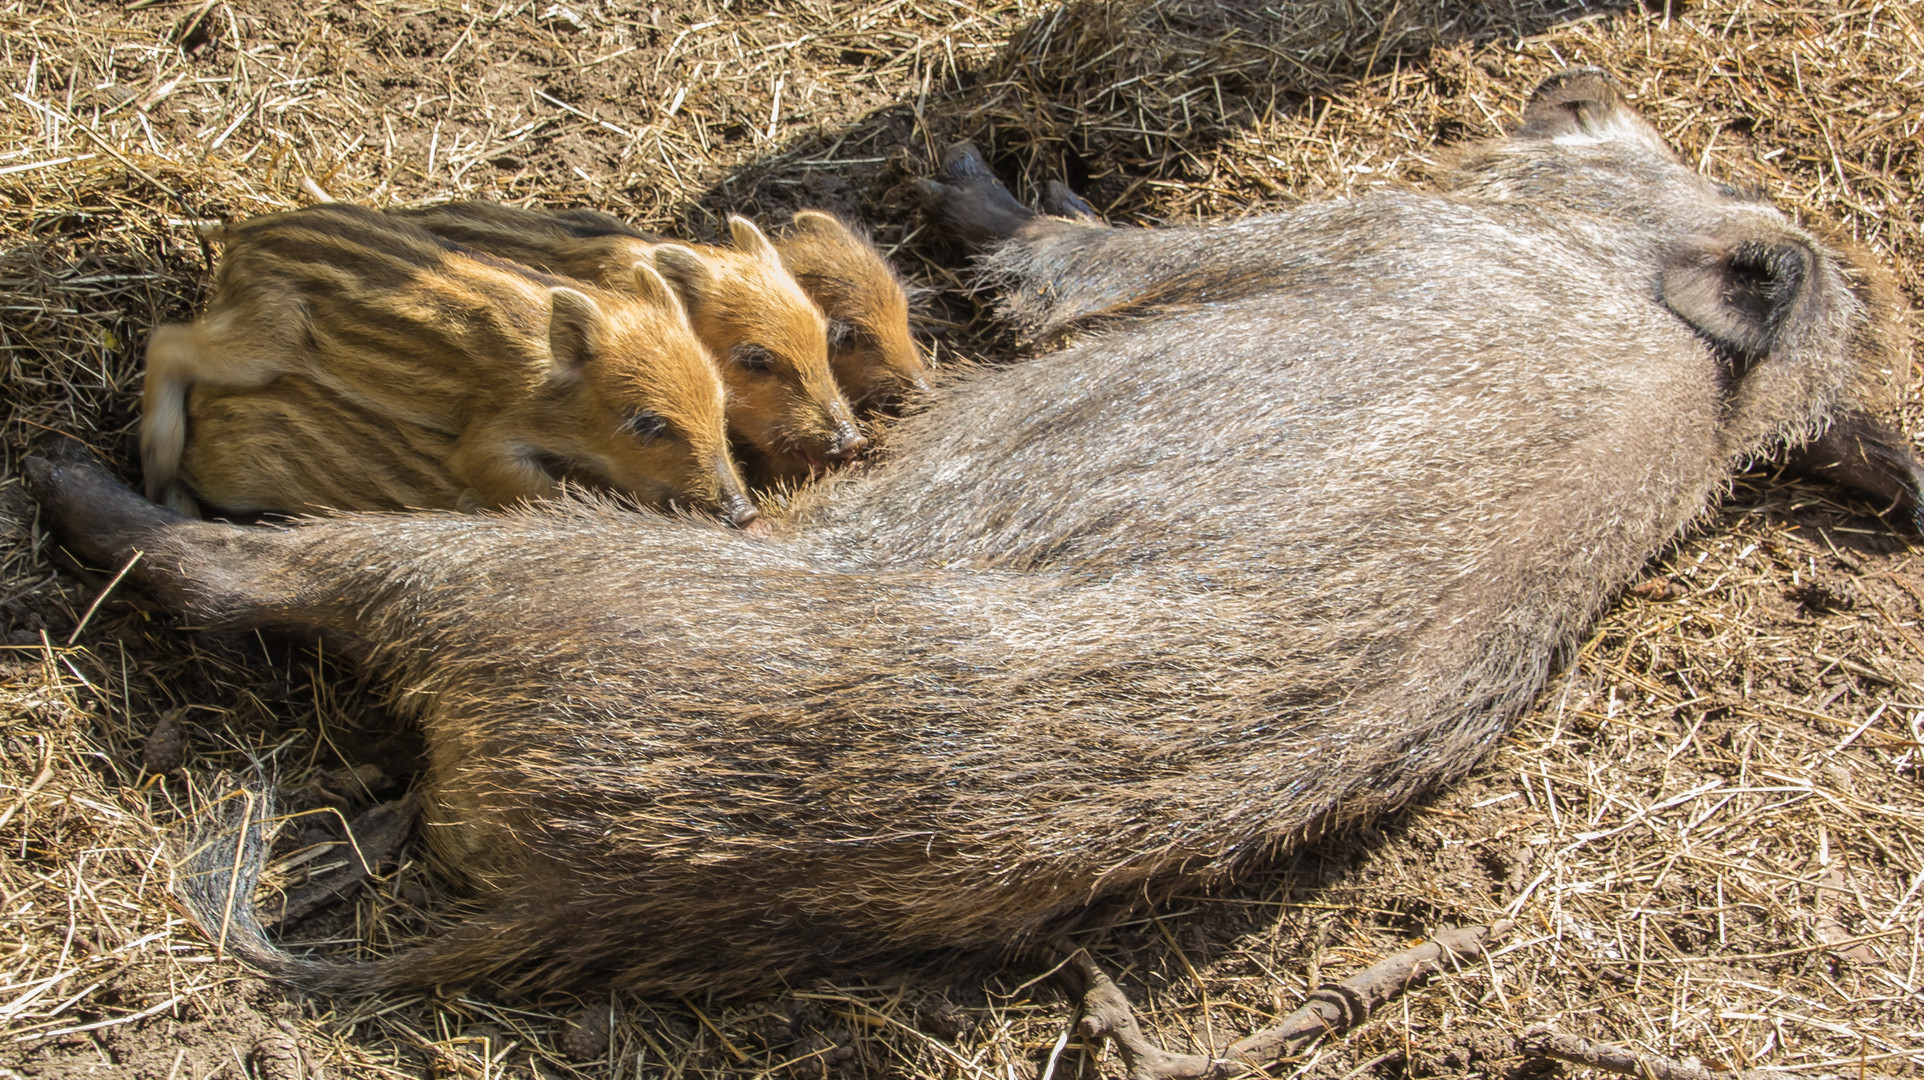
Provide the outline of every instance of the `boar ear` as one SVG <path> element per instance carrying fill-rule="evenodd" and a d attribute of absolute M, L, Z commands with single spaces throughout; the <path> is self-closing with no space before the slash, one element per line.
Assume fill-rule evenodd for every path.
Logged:
<path fill-rule="evenodd" d="M 1658 133 L 1628 104 L 1615 78 L 1599 68 L 1570 68 L 1547 79 L 1536 88 L 1523 113 L 1523 125 L 1515 132 L 1514 138 L 1546 140 L 1566 144 L 1594 144 L 1623 141 L 1632 141 L 1654 148 L 1668 158 L 1672 152 Z"/>
<path fill-rule="evenodd" d="M 845 222 L 833 215 L 825 212 L 813 210 L 803 210 L 796 212 L 792 219 L 793 227 L 800 233 L 828 239 L 859 240 L 857 234 Z"/>
<path fill-rule="evenodd" d="M 591 298 L 575 289 L 558 287 L 551 290 L 551 318 L 549 330 L 551 360 L 556 374 L 574 374 L 600 352 L 606 325 L 603 314 Z"/>
<path fill-rule="evenodd" d="M 1815 280 L 1820 272 L 1819 257 L 1807 240 L 1787 233 L 1737 226 L 1681 243 L 1668 255 L 1661 279 L 1661 293 L 1666 306 L 1737 360 L 1739 373 L 1828 315 Z"/>
<path fill-rule="evenodd" d="M 687 306 L 692 307 L 698 304 L 700 297 L 711 289 L 714 277 L 713 270 L 703 257 L 688 247 L 676 244 L 665 244 L 655 247 L 651 253 L 655 269 L 678 293 Z"/>
<path fill-rule="evenodd" d="M 635 291 L 644 301 L 667 310 L 677 317 L 686 321 L 686 312 L 680 298 L 660 273 L 646 262 L 636 262 L 632 268 Z"/>
<path fill-rule="evenodd" d="M 736 248 L 744 253 L 764 261 L 780 265 L 779 256 L 770 241 L 752 221 L 737 215 L 730 215 L 728 222 L 730 233 Z"/>

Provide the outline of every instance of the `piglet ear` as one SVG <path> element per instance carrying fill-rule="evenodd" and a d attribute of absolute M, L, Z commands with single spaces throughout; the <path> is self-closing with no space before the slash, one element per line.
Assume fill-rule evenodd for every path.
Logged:
<path fill-rule="evenodd" d="M 1570 68 L 1547 79 L 1536 88 L 1523 113 L 1523 125 L 1513 134 L 1516 139 L 1549 141 L 1569 145 L 1633 142 L 1658 152 L 1667 159 L 1675 158 L 1664 139 L 1628 104 L 1616 79 L 1600 68 Z"/>
<path fill-rule="evenodd" d="M 691 248 L 677 244 L 663 244 L 654 248 L 651 254 L 655 270 L 673 287 L 688 308 L 698 307 L 702 297 L 713 289 L 714 273 L 707 260 Z"/>
<path fill-rule="evenodd" d="M 1736 222 L 1711 235 L 1681 242 L 1667 257 L 1661 281 L 1662 299 L 1673 311 L 1730 356 L 1739 373 L 1827 318 L 1816 283 L 1820 259 L 1808 241 L 1789 233 Z"/>
<path fill-rule="evenodd" d="M 559 375 L 573 375 L 601 352 L 606 330 L 606 320 L 598 305 L 586 294 L 571 288 L 559 287 L 551 290 L 551 318 L 549 330 L 550 354 L 555 373 Z"/>
<path fill-rule="evenodd" d="M 730 215 L 728 221 L 731 237 L 736 248 L 743 253 L 780 266 L 779 256 L 773 245 L 756 225 L 748 219 L 737 215 Z"/>
<path fill-rule="evenodd" d="M 832 214 L 815 210 L 804 210 L 794 213 L 792 220 L 796 232 L 824 239 L 840 240 L 845 242 L 860 243 L 859 237 L 842 221 Z"/>
<path fill-rule="evenodd" d="M 646 262 L 636 262 L 632 268 L 635 292 L 643 301 L 671 312 L 675 318 L 686 322 L 686 311 L 679 296 L 658 271 Z"/>

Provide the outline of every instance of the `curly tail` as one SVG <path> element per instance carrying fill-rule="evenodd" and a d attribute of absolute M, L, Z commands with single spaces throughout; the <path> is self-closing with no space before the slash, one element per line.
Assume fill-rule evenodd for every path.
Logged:
<path fill-rule="evenodd" d="M 370 962 L 339 962 L 309 959 L 289 953 L 270 940 L 257 915 L 253 898 L 268 856 L 267 824 L 275 815 L 270 787 L 257 779 L 216 798 L 208 824 L 173 846 L 175 895 L 218 952 L 232 956 L 259 973 L 315 992 L 365 994 L 490 980 L 509 989 L 525 979 L 496 979 L 504 969 L 520 973 L 538 965 L 563 939 L 572 920 L 550 902 L 542 906 L 508 897 L 439 937 L 414 948 Z"/>

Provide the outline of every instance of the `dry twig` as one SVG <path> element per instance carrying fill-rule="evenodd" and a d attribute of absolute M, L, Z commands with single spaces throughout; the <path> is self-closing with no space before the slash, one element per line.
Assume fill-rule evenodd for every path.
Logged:
<path fill-rule="evenodd" d="M 1240 1069 L 1259 1068 L 1276 1059 L 1297 1052 L 1322 1035 L 1339 1035 L 1361 1024 L 1373 1010 L 1431 974 L 1483 956 L 1488 941 L 1508 934 L 1510 923 L 1486 927 L 1469 927 L 1442 932 L 1425 942 L 1396 953 L 1346 979 L 1319 987 L 1303 1005 L 1275 1025 L 1238 1040 L 1217 1056 L 1173 1054 L 1155 1045 L 1143 1032 L 1125 995 L 1086 953 L 1077 953 L 1070 963 L 1084 981 L 1082 1032 L 1091 1038 L 1112 1038 L 1121 1054 L 1130 1080 L 1213 1080 Z"/>
<path fill-rule="evenodd" d="M 1538 1025 L 1527 1028 L 1518 1041 L 1525 1056 L 1551 1059 L 1649 1080 L 1785 1080 L 1794 1074 L 1772 1069 L 1712 1070 L 1702 1065 L 1559 1032 L 1547 1025 Z"/>

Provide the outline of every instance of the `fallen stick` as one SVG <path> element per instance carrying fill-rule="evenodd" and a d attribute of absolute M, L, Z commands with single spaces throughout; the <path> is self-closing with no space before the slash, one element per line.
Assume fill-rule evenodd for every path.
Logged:
<path fill-rule="evenodd" d="M 1318 1036 L 1343 1033 L 1361 1023 L 1377 1007 L 1402 993 L 1418 980 L 1463 960 L 1482 957 L 1488 940 L 1505 936 L 1512 924 L 1506 921 L 1487 927 L 1468 927 L 1439 933 L 1424 943 L 1401 951 L 1344 980 L 1320 987 L 1297 1009 L 1279 1023 L 1238 1040 L 1219 1055 L 1173 1054 L 1154 1044 L 1142 1030 L 1124 993 L 1085 953 L 1075 954 L 1069 967 L 1083 979 L 1083 1016 L 1080 1028 L 1086 1037 L 1113 1039 L 1123 1059 L 1128 1080 L 1221 1080 L 1235 1071 L 1251 1070 L 1299 1050 Z"/>
<path fill-rule="evenodd" d="M 1794 1075 L 1810 1080 L 1820 1079 L 1773 1069 L 1713 1070 L 1699 1063 L 1683 1061 L 1556 1031 L 1548 1025 L 1538 1024 L 1526 1029 L 1519 1038 L 1518 1046 L 1526 1057 L 1547 1058 L 1650 1080 L 1788 1080 Z"/>

